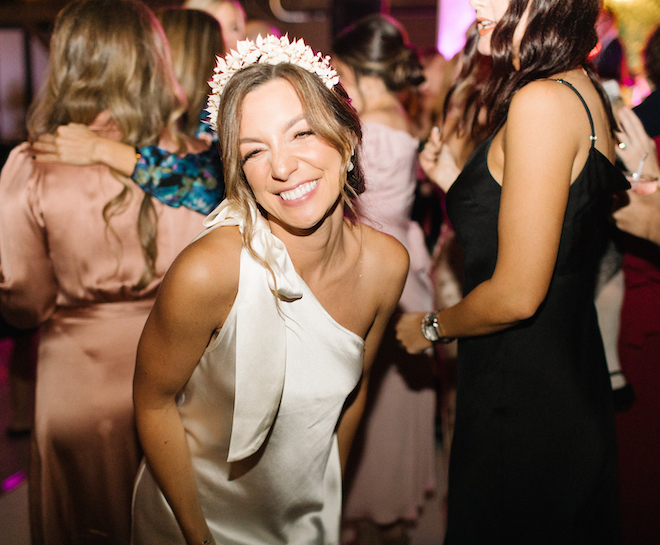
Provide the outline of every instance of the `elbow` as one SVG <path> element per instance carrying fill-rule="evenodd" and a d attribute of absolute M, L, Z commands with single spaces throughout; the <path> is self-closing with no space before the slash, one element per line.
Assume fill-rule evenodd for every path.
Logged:
<path fill-rule="evenodd" d="M 537 312 L 543 300 L 529 294 L 518 293 L 508 299 L 503 309 L 505 314 L 503 322 L 506 323 L 517 323 L 533 317 Z"/>

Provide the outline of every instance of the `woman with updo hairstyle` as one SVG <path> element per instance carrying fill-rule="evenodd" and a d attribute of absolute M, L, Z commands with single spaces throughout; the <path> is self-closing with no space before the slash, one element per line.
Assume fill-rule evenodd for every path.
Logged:
<path fill-rule="evenodd" d="M 426 314 L 404 314 L 397 325 L 397 337 L 413 354 L 458 337 L 456 412 L 449 467 L 446 545 L 589 544 L 621 544 L 617 497 L 617 459 L 612 390 L 594 303 L 595 281 L 606 238 L 613 194 L 630 186 L 614 163 L 615 123 L 610 103 L 588 59 L 598 39 L 595 27 L 601 0 L 470 0 L 476 11 L 479 53 L 492 57 L 492 68 L 475 102 L 475 112 L 486 112 L 486 120 L 473 116 L 473 128 L 484 121 L 488 135 L 475 149 L 447 191 L 446 208 L 464 255 L 463 297 L 457 304 Z"/>
<path fill-rule="evenodd" d="M 37 370 L 36 403 L 29 481 L 31 541 L 38 544 L 129 544 L 130 518 L 132 488 L 142 454 L 137 438 L 132 401 L 132 384 L 138 340 L 163 276 L 177 254 L 202 229 L 202 216 L 185 208 L 175 209 L 157 202 L 127 178 L 101 164 L 75 165 L 36 161 L 27 142 L 14 149 L 0 174 L 0 309 L 8 322 L 23 328 L 41 325 Z M 158 144 L 172 152 L 189 151 L 177 125 L 186 101 L 172 73 L 169 48 L 162 29 L 153 13 L 143 3 L 132 0 L 75 0 L 57 15 L 51 44 L 50 67 L 46 87 L 33 106 L 28 124 L 31 138 L 55 131 L 61 124 L 87 124 L 94 133 L 134 147 Z"/>
<path fill-rule="evenodd" d="M 416 187 L 417 152 L 418 142 L 404 108 L 397 97 L 397 92 L 418 86 L 424 81 L 421 64 L 402 26 L 390 17 L 378 14 L 363 18 L 339 34 L 332 45 L 333 58 L 342 82 L 360 117 L 363 129 L 362 155 L 366 189 L 359 199 L 358 208 L 369 225 L 394 237 L 406 247 L 411 259 L 410 272 L 398 306 L 399 310 L 424 312 L 434 308 L 430 276 L 431 259 L 426 248 L 422 228 L 410 219 Z M 427 355 L 409 356 L 396 341 L 393 330 L 389 328 L 375 362 L 366 410 L 346 476 L 346 497 L 344 513 L 347 532 L 356 534 L 356 543 L 362 543 L 373 531 L 389 543 L 404 543 L 407 538 L 406 527 L 415 522 L 427 495 L 435 486 L 435 442 L 434 437 L 435 393 L 431 358 Z"/>

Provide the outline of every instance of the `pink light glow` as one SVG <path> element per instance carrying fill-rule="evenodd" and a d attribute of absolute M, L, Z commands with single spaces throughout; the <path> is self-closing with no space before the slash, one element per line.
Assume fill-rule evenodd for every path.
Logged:
<path fill-rule="evenodd" d="M 22 471 L 20 471 L 7 478 L 2 482 L 1 491 L 4 492 L 8 492 L 18 487 L 22 483 L 26 480 L 26 474 Z"/>
<path fill-rule="evenodd" d="M 465 33 L 470 24 L 475 20 L 475 11 L 470 5 L 468 0 L 439 0 L 438 19 L 438 35 L 437 46 L 440 53 L 447 59 L 451 59 L 455 54 L 461 50 L 465 42 Z"/>

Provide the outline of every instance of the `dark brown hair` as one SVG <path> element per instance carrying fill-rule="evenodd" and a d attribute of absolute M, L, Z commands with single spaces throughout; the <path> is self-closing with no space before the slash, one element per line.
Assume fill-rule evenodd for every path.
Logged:
<path fill-rule="evenodd" d="M 660 89 L 660 27 L 657 27 L 647 40 L 643 55 L 644 57 L 644 64 L 646 75 L 655 87 Z"/>
<path fill-rule="evenodd" d="M 491 131 L 502 125 L 505 120 L 510 102 L 515 92 L 531 81 L 544 78 L 582 66 L 587 72 L 606 107 L 612 129 L 616 126 L 607 97 L 594 71 L 588 61 L 589 54 L 598 42 L 595 26 L 601 4 L 601 0 L 511 0 L 507 10 L 492 33 L 491 44 L 492 73 L 479 99 L 479 108 L 484 107 L 488 113 L 488 126 Z M 518 55 L 520 66 L 519 71 L 514 68 L 513 35 L 526 9 L 530 5 L 527 27 L 521 41 Z"/>
<path fill-rule="evenodd" d="M 460 54 L 460 71 L 454 83 L 450 88 L 444 101 L 442 109 L 442 126 L 444 127 L 450 110 L 457 111 L 461 113 L 454 130 L 458 137 L 462 137 L 469 132 L 472 139 L 476 142 L 481 141 L 486 135 L 486 128 L 479 121 L 479 113 L 477 109 L 477 103 L 491 71 L 491 57 L 480 54 L 478 50 L 479 33 L 477 25 L 473 24 L 469 29 L 465 45 Z M 442 135 L 446 138 L 450 135 Z"/>
<path fill-rule="evenodd" d="M 411 87 L 417 87 L 424 82 L 423 70 L 416 50 L 408 44 L 406 32 L 396 20 L 382 14 L 374 14 L 361 19 L 340 33 L 333 42 L 332 47 L 333 55 L 353 69 L 357 78 L 362 75 L 381 77 L 390 91 L 395 92 Z"/>

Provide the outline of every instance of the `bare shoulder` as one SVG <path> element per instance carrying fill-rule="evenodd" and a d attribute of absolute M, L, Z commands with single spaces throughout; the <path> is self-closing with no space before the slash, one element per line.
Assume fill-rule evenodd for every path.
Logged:
<path fill-rule="evenodd" d="M 166 297 L 175 304 L 184 303 L 186 307 L 209 308 L 218 309 L 220 315 L 233 304 L 238 288 L 242 242 L 241 235 L 237 227 L 219 227 L 191 244 L 181 252 L 170 268 L 159 291 L 159 299 Z"/>
<path fill-rule="evenodd" d="M 362 250 L 364 265 L 375 282 L 381 284 L 398 285 L 404 282 L 408 272 L 409 262 L 409 255 L 404 246 L 395 238 L 363 224 L 359 224 L 362 238 Z"/>
<path fill-rule="evenodd" d="M 530 119 L 541 118 L 556 119 L 558 115 L 562 115 L 572 110 L 574 106 L 573 99 L 578 100 L 576 95 L 567 87 L 552 79 L 544 79 L 530 82 L 515 93 L 512 98 L 509 110 L 509 121 L 511 117 L 515 119 L 519 117 L 534 116 Z"/>
<path fill-rule="evenodd" d="M 532 81 L 519 90 L 512 98 L 506 123 L 506 146 L 511 148 L 518 147 L 528 155 L 535 155 L 529 151 L 535 148 L 548 152 L 554 149 L 560 149 L 563 157 L 572 161 L 580 149 L 585 155 L 589 150 L 591 129 L 584 107 L 576 94 L 567 86 L 550 79 Z"/>

